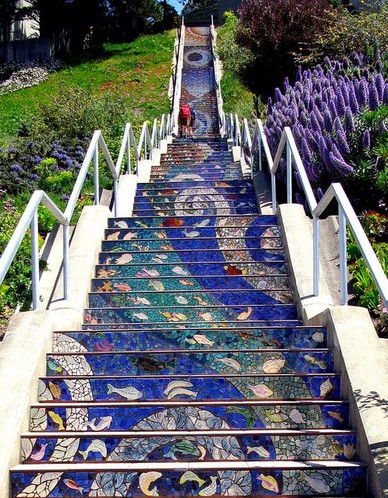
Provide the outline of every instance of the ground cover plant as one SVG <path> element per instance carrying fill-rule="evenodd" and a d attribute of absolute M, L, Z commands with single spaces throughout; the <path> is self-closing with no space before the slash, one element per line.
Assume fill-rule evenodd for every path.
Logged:
<path fill-rule="evenodd" d="M 0 97 L 0 112 L 2 116 L 0 127 L 0 221 L 2 228 L 0 243 L 0 253 L 3 251 L 34 189 L 44 189 L 63 210 L 73 187 L 90 139 L 95 129 L 101 129 L 114 159 L 117 157 L 125 123 L 130 120 L 138 136 L 144 120 L 151 120 L 170 110 L 170 104 L 167 93 L 171 69 L 171 61 L 175 32 L 144 36 L 131 43 L 105 45 L 105 54 L 96 58 L 73 61 L 59 69 L 46 75 L 45 80 L 38 85 L 12 91 Z M 5 311 L 21 304 L 29 294 L 30 264 L 30 247 L 27 238 L 7 278 L 0 287 L 0 309 Z M 39 212 L 40 231 L 44 233 L 51 230 L 55 219 L 43 207 Z M 84 205 L 93 202 L 91 182 L 87 182 L 78 204 L 78 214 Z M 102 167 L 101 185 L 110 188 L 110 180 Z M 5 70 L 3 78 L 8 78 Z"/>

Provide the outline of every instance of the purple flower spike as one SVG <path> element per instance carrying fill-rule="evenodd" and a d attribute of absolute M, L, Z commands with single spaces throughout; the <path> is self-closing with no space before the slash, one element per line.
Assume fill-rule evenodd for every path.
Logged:
<path fill-rule="evenodd" d="M 309 163 L 312 161 L 312 155 L 310 150 L 306 139 L 304 138 L 302 138 L 302 153 L 303 159 Z"/>
<path fill-rule="evenodd" d="M 358 101 L 356 96 L 355 89 L 353 85 L 352 84 L 349 88 L 349 105 L 351 110 L 354 115 L 358 114 L 360 111 Z"/>
<path fill-rule="evenodd" d="M 351 56 L 353 63 L 356 66 L 360 66 L 361 64 L 361 62 L 359 54 L 357 52 L 353 52 Z"/>
<path fill-rule="evenodd" d="M 267 103 L 267 115 L 268 115 L 272 114 L 273 111 L 272 100 L 269 96 Z"/>
<path fill-rule="evenodd" d="M 379 97 L 377 88 L 375 83 L 373 79 L 370 83 L 369 88 L 369 106 L 370 110 L 374 111 L 375 110 L 379 107 Z"/>
<path fill-rule="evenodd" d="M 341 92 L 346 105 L 349 105 L 349 89 L 348 84 L 346 84 L 344 83 L 341 87 Z"/>
<path fill-rule="evenodd" d="M 379 156 L 376 161 L 375 166 L 376 171 L 380 172 L 384 170 L 385 168 L 385 160 L 380 156 Z"/>
<path fill-rule="evenodd" d="M 365 78 L 363 77 L 360 82 L 359 89 L 358 101 L 360 106 L 361 107 L 365 106 L 369 101 L 369 91 L 367 82 Z"/>
<path fill-rule="evenodd" d="M 299 82 L 303 81 L 302 80 L 302 70 L 300 64 L 297 69 L 296 77 L 296 81 Z"/>
<path fill-rule="evenodd" d="M 324 129 L 329 133 L 331 133 L 333 127 L 333 123 L 331 115 L 329 111 L 327 110 L 325 110 L 323 114 L 324 125 Z"/>
<path fill-rule="evenodd" d="M 345 134 L 342 129 L 338 129 L 336 134 L 337 142 L 338 147 L 342 155 L 345 155 L 350 153 L 350 148 Z"/>
<path fill-rule="evenodd" d="M 354 131 L 354 121 L 352 112 L 350 108 L 351 107 L 347 107 L 345 113 L 345 118 L 344 123 L 345 121 L 345 126 L 346 132 L 350 134 L 351 133 Z"/>
<path fill-rule="evenodd" d="M 363 135 L 363 138 L 362 142 L 363 146 L 365 149 L 369 149 L 371 144 L 371 138 L 369 129 L 366 129 Z"/>
<path fill-rule="evenodd" d="M 321 130 L 321 126 L 314 112 L 312 112 L 310 118 L 310 122 L 313 130 L 316 132 Z"/>
<path fill-rule="evenodd" d="M 324 193 L 320 187 L 318 187 L 316 191 L 316 195 L 319 202 L 323 197 Z"/>
<path fill-rule="evenodd" d="M 384 91 L 383 96 L 383 101 L 384 105 L 388 105 L 388 83 L 385 83 Z"/>
<path fill-rule="evenodd" d="M 274 99 L 276 103 L 280 102 L 282 95 L 282 94 L 279 88 L 276 88 L 275 91 Z"/>
<path fill-rule="evenodd" d="M 319 123 L 321 128 L 322 128 L 324 123 L 323 121 L 323 117 L 320 111 L 317 106 L 314 106 L 312 111 L 315 115 Z"/>
<path fill-rule="evenodd" d="M 346 104 L 341 91 L 339 91 L 336 96 L 335 99 L 335 100 L 338 116 L 342 116 L 345 114 Z"/>
<path fill-rule="evenodd" d="M 332 68 L 332 66 L 330 58 L 326 56 L 324 59 L 324 62 L 327 67 L 328 70 L 331 70 Z"/>
<path fill-rule="evenodd" d="M 319 147 L 318 143 L 313 135 L 309 129 L 307 128 L 305 131 L 306 139 L 309 146 L 314 153 L 318 154 L 319 152 Z"/>
<path fill-rule="evenodd" d="M 354 171 L 353 167 L 348 164 L 343 160 L 337 157 L 331 152 L 330 151 L 329 155 L 331 163 L 333 167 L 336 171 L 338 173 L 342 176 L 346 176 L 350 174 Z"/>
<path fill-rule="evenodd" d="M 382 101 L 384 92 L 385 82 L 383 75 L 380 73 L 379 73 L 376 75 L 375 82 L 379 97 L 379 101 Z"/>
<path fill-rule="evenodd" d="M 329 106 L 332 117 L 334 118 L 338 116 L 338 114 L 336 106 L 334 100 L 330 100 L 329 102 Z"/>

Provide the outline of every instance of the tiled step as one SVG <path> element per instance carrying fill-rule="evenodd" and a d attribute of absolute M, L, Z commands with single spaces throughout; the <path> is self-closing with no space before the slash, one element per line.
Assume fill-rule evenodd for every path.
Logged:
<path fill-rule="evenodd" d="M 140 207 L 144 204 L 161 205 L 161 206 L 167 204 L 167 206 L 178 204 L 180 203 L 180 196 L 185 195 L 185 199 L 188 196 L 195 201 L 202 198 L 209 199 L 209 191 L 206 189 L 196 189 L 196 191 L 185 194 L 184 190 L 172 189 L 170 195 L 160 194 L 157 190 L 155 191 L 157 195 L 150 195 L 150 191 L 144 191 L 135 197 L 135 206 Z M 254 203 L 256 206 L 256 200 L 254 194 L 246 189 L 239 189 L 247 191 L 243 194 L 232 192 L 215 192 L 211 193 L 211 198 L 212 202 L 223 201 L 232 201 L 238 203 Z"/>
<path fill-rule="evenodd" d="M 210 219 L 209 223 L 204 226 L 189 227 L 185 228 L 177 227 L 160 227 L 140 228 L 139 226 L 131 228 L 109 228 L 105 230 L 105 240 L 132 240 L 139 242 L 149 239 L 159 240 L 168 239 L 173 240 L 177 238 L 181 238 L 185 239 L 190 238 L 205 239 L 214 238 L 217 234 L 217 241 L 232 239 L 242 239 L 240 243 L 242 245 L 244 240 L 248 242 L 247 246 L 261 246 L 260 241 L 263 237 L 267 246 L 271 241 L 267 238 L 272 237 L 279 237 L 281 233 L 277 225 L 254 225 L 249 227 L 231 226 L 229 231 L 223 228 L 210 225 Z M 164 225 L 159 220 L 159 225 Z M 225 235 L 222 234 L 226 231 Z"/>
<path fill-rule="evenodd" d="M 99 291 L 88 293 L 88 307 L 93 308 L 109 307 L 114 308 L 120 307 L 140 309 L 154 316 L 153 309 L 156 307 L 165 311 L 173 311 L 186 314 L 188 308 L 195 313 L 198 308 L 205 312 L 210 312 L 216 307 L 228 311 L 230 306 L 250 306 L 255 314 L 262 314 L 262 307 L 270 305 L 276 308 L 276 312 L 285 316 L 296 316 L 296 309 L 289 291 L 284 291 L 276 288 L 265 292 L 261 290 L 231 289 L 226 288 L 217 290 L 213 289 L 182 290 L 170 289 L 163 280 L 151 280 L 148 283 L 147 287 L 154 290 L 140 290 L 136 287 L 131 292 L 128 285 L 121 282 L 116 284 L 117 288 L 111 287 L 110 282 L 105 282 Z M 130 292 L 121 292 L 120 289 L 126 288 Z"/>
<path fill-rule="evenodd" d="M 202 180 L 198 178 L 194 178 L 188 174 L 181 175 L 181 180 L 179 183 L 172 185 L 167 181 L 163 181 L 156 184 L 152 184 L 148 183 L 138 184 L 137 191 L 138 193 L 143 192 L 156 191 L 163 192 L 168 191 L 172 192 L 176 190 L 193 189 L 195 190 L 207 188 L 214 189 L 222 189 L 222 192 L 234 192 L 238 189 L 248 188 L 252 184 L 251 180 L 243 179 L 227 181 Z"/>
<path fill-rule="evenodd" d="M 86 463 L 39 465 L 26 464 L 15 467 L 11 474 L 11 478 L 14 496 L 35 496 L 22 494 L 25 487 L 32 493 L 39 485 L 47 490 L 46 498 L 77 496 L 73 492 L 74 488 L 86 496 L 100 496 L 106 498 L 116 496 L 138 497 L 143 496 L 232 496 L 243 495 L 262 498 L 270 493 L 290 495 L 335 496 L 364 496 L 366 492 L 366 467 L 359 462 L 325 461 L 310 461 L 302 462 L 286 461 L 278 462 L 275 470 L 271 461 L 228 461 L 228 456 L 221 462 L 159 462 L 113 463 L 108 466 L 104 463 Z M 224 451 L 228 455 L 233 449 Z"/>
<path fill-rule="evenodd" d="M 109 462 L 133 462 L 141 460 L 156 462 L 160 459 L 164 462 L 187 461 L 222 461 L 225 457 L 225 450 L 230 442 L 234 458 L 239 461 L 288 460 L 338 460 L 347 461 L 349 457 L 356 458 L 357 435 L 351 431 L 337 431 L 327 430 L 302 432 L 295 430 L 273 430 L 265 432 L 256 430 L 238 431 L 220 430 L 206 432 L 196 431 L 178 432 L 162 430 L 158 436 L 153 432 L 143 431 L 140 437 L 135 431 L 114 433 L 99 432 L 98 436 L 94 433 L 76 432 L 78 433 L 62 432 L 59 439 L 58 433 L 31 433 L 21 435 L 22 447 L 21 464 L 35 464 L 38 457 L 41 464 L 51 461 L 62 462 L 63 458 L 59 450 L 62 445 L 68 446 L 75 445 L 73 462 L 103 462 L 109 454 Z M 221 438 L 225 441 L 224 449 L 217 444 Z"/>
<path fill-rule="evenodd" d="M 162 251 L 151 251 L 146 244 L 139 244 L 138 250 L 122 250 L 118 244 L 111 243 L 110 251 L 102 251 L 99 255 L 99 264 L 109 264 L 120 265 L 129 263 L 142 265 L 151 263 L 161 260 L 164 264 L 168 263 L 180 265 L 181 264 L 194 264 L 205 263 L 222 264 L 229 267 L 248 262 L 263 267 L 267 265 L 270 272 L 273 263 L 285 262 L 284 251 L 282 248 L 272 249 L 256 249 L 252 250 L 230 249 L 222 251 L 218 249 L 197 250 L 193 249 L 181 250 L 173 250 L 173 246 L 166 244 Z M 227 260 L 223 253 L 226 253 Z"/>
<path fill-rule="evenodd" d="M 165 323 L 171 321 L 176 323 L 187 324 L 193 322 L 211 322 L 213 323 L 223 321 L 227 323 L 231 320 L 246 323 L 254 321 L 262 321 L 262 324 L 270 326 L 283 325 L 283 323 L 276 323 L 296 319 L 296 307 L 292 304 L 269 304 L 242 306 L 225 305 L 217 303 L 210 306 L 198 306 L 194 308 L 179 306 L 165 306 L 160 310 L 160 306 L 137 309 L 132 307 L 124 307 L 122 302 L 120 301 L 119 307 L 101 308 L 86 308 L 84 314 L 84 319 L 85 323 L 148 323 Z"/>
<path fill-rule="evenodd" d="M 171 328 L 167 328 L 167 324 L 162 328 L 157 328 L 149 330 L 136 329 L 118 330 L 111 329 L 96 331 L 58 331 L 53 333 L 53 352 L 70 351 L 74 352 L 93 351 L 119 351 L 140 349 L 147 350 L 153 350 L 159 347 L 165 349 L 167 345 L 171 350 L 192 349 L 207 349 L 213 345 L 227 349 L 249 349 L 276 348 L 284 349 L 287 345 L 287 349 L 300 348 L 327 348 L 327 330 L 319 327 L 308 327 L 250 328 L 246 327 L 242 328 L 226 326 L 219 328 L 211 328 L 204 330 L 195 326 L 188 329 L 179 327 L 170 323 Z"/>
<path fill-rule="evenodd" d="M 175 296 L 177 303 L 185 304 L 194 298 L 193 305 L 203 301 L 203 297 L 197 296 L 198 292 L 214 293 L 235 291 L 239 292 L 257 289 L 261 291 L 259 299 L 264 295 L 276 298 L 284 297 L 282 302 L 290 302 L 293 296 L 288 284 L 288 277 L 280 273 L 269 276 L 252 275 L 243 277 L 230 275 L 225 276 L 201 275 L 195 275 L 195 280 L 188 289 L 186 277 L 192 278 L 189 272 L 185 270 L 185 275 L 177 276 L 177 274 L 166 276 L 159 266 L 159 270 L 143 267 L 136 272 L 134 277 L 93 279 L 91 285 L 91 292 L 113 293 L 118 292 L 145 292 L 152 293 L 155 286 L 156 274 L 166 291 L 183 293 L 183 297 Z M 134 295 L 131 299 L 134 303 L 142 304 Z M 170 273 L 176 267 L 169 266 Z M 178 273 L 183 273 L 184 269 L 180 269 Z"/>
<path fill-rule="evenodd" d="M 116 431 L 136 430 L 137 431 L 183 430 L 263 429 L 347 429 L 349 425 L 349 405 L 343 401 L 318 400 L 314 399 L 278 401 L 262 400 L 221 400 L 204 402 L 187 400 L 155 402 L 132 401 L 117 403 L 90 401 L 74 402 L 70 405 L 51 401 L 32 405 L 29 431 L 92 431 L 96 433 L 103 430 Z M 78 383 L 75 387 L 81 397 L 91 397 L 91 393 L 87 388 L 87 384 Z M 78 394 L 74 392 L 74 397 Z"/>
<path fill-rule="evenodd" d="M 89 310 L 89 313 L 85 313 L 84 318 L 84 322 L 81 330 L 96 331 L 104 330 L 110 326 L 116 330 L 126 330 L 130 327 L 134 329 L 143 330 L 149 330 L 158 329 L 161 327 L 170 329 L 173 328 L 179 329 L 183 328 L 196 329 L 206 331 L 210 329 L 231 326 L 237 329 L 249 327 L 259 328 L 266 327 L 296 327 L 302 325 L 301 321 L 297 319 L 286 319 L 288 320 L 276 319 L 252 320 L 248 319 L 244 321 L 228 318 L 223 320 L 217 319 L 198 321 L 199 320 L 192 321 L 178 322 L 175 317 L 171 317 L 169 320 L 149 323 L 145 323 L 141 321 L 133 321 L 129 322 L 121 321 L 122 317 L 116 315 L 112 309 L 108 317 L 102 312 L 104 310 Z"/>
<path fill-rule="evenodd" d="M 228 228 L 242 228 L 249 232 L 257 227 L 262 227 L 271 230 L 278 224 L 275 216 L 267 215 L 250 214 L 242 215 L 231 214 L 219 215 L 212 214 L 206 215 L 195 215 L 175 216 L 162 220 L 157 216 L 146 217 L 145 221 L 134 218 L 108 218 L 108 228 L 121 229 L 131 229 L 166 228 L 170 229 L 174 228 L 178 228 L 182 230 L 189 227 L 198 229 L 215 227 L 220 230 Z"/>
<path fill-rule="evenodd" d="M 333 372 L 333 357 L 331 351 L 326 349 L 286 350 L 226 350 L 212 348 L 212 351 L 194 350 L 181 350 L 135 351 L 115 352 L 51 353 L 47 355 L 47 371 L 49 375 L 63 376 L 68 375 L 163 375 L 188 375 L 195 374 L 210 375 L 215 373 L 230 374 L 261 374 L 271 367 L 277 369 L 283 373 L 320 373 Z"/>
<path fill-rule="evenodd" d="M 174 189 L 150 189 L 137 192 L 135 199 L 135 203 L 148 202 L 152 201 L 153 203 L 160 202 L 174 202 L 178 199 L 180 195 L 186 195 L 187 193 L 184 188 L 176 188 Z M 235 189 L 231 187 L 227 190 L 219 187 L 212 192 L 211 195 L 212 199 L 221 200 L 225 199 L 229 201 L 251 200 L 255 199 L 254 193 L 251 186 L 247 187 L 238 187 Z M 200 187 L 198 188 L 190 188 L 189 195 L 193 197 L 209 194 L 209 189 L 206 187 Z"/>
<path fill-rule="evenodd" d="M 204 173 L 196 176 L 203 181 L 231 181 L 237 179 L 243 178 L 242 174 L 234 173 L 233 172 L 229 173 L 227 171 L 225 172 Z M 167 175 L 159 174 L 155 174 L 155 175 L 151 173 L 150 178 L 150 183 L 158 183 L 162 180 L 165 180 L 168 176 L 168 179 L 171 185 L 174 185 L 174 183 L 180 183 L 183 176 L 189 177 L 189 173 L 180 172 L 177 166 L 176 170 L 171 172 Z"/>
<path fill-rule="evenodd" d="M 242 281 L 253 287 L 260 286 L 259 282 L 262 280 L 269 284 L 271 279 L 276 280 L 278 286 L 282 287 L 288 283 L 287 270 L 284 259 L 272 260 L 270 264 L 263 264 L 255 262 L 228 261 L 227 265 L 225 261 L 219 262 L 190 262 L 178 265 L 176 262 L 165 262 L 168 257 L 157 255 L 152 257 L 149 263 L 134 263 L 132 258 L 130 264 L 124 263 L 125 259 L 130 259 L 131 254 L 124 259 L 123 264 L 100 264 L 96 265 L 96 277 L 100 279 L 127 279 L 131 278 L 142 279 L 150 279 L 161 276 L 181 279 L 180 285 L 186 286 L 185 280 L 193 277 L 197 280 L 189 287 L 193 287 L 197 283 L 201 284 L 201 278 L 209 279 L 216 278 L 226 282 L 234 281 Z M 113 259 L 117 259 L 117 252 L 115 254 Z M 131 286 L 130 282 L 126 282 Z M 123 255 L 127 253 L 120 253 Z"/>
<path fill-rule="evenodd" d="M 207 212 L 211 213 L 214 208 L 228 210 L 229 213 L 234 214 L 254 214 L 258 211 L 255 203 L 240 203 L 234 206 L 229 204 L 225 201 L 217 201 L 209 203 L 205 201 L 201 202 L 186 202 L 184 205 L 180 206 L 157 204 L 152 204 L 148 206 L 136 205 L 133 208 L 133 216 L 140 217 L 152 215 L 165 216 L 174 216 L 179 212 L 180 215 L 189 214 L 205 213 Z"/>
<path fill-rule="evenodd" d="M 276 250 L 283 250 L 283 239 L 279 237 L 267 237 L 263 236 L 259 237 L 200 237 L 197 231 L 193 230 L 181 230 L 182 237 L 154 239 L 146 239 L 142 241 L 137 239 L 127 240 L 120 240 L 118 245 L 117 239 L 103 240 L 101 246 L 102 251 L 108 251 L 116 252 L 117 250 L 124 251 L 145 251 L 149 252 L 174 251 L 200 250 L 204 253 L 211 250 L 220 252 L 223 251 L 239 251 L 243 253 L 246 259 L 246 250 L 252 255 L 257 251 Z M 207 260 L 204 256 L 203 260 Z"/>
<path fill-rule="evenodd" d="M 340 379 L 338 375 L 332 374 L 321 375 L 315 374 L 288 374 L 279 373 L 275 374 L 252 375 L 214 374 L 182 376 L 170 375 L 146 376 L 107 376 L 77 376 L 77 378 L 65 375 L 59 378 L 55 376 L 40 378 L 39 394 L 39 402 L 54 398 L 56 402 L 62 401 L 68 403 L 74 400 L 73 395 L 74 388 L 77 383 L 86 385 L 94 401 L 103 401 L 122 402 L 136 400 L 143 400 L 159 402 L 170 399 L 176 400 L 184 400 L 193 399 L 197 400 L 268 399 L 312 399 L 310 398 L 340 400 Z M 276 371 L 283 362 L 274 360 L 271 367 Z M 56 361 L 57 366 L 61 363 Z"/>

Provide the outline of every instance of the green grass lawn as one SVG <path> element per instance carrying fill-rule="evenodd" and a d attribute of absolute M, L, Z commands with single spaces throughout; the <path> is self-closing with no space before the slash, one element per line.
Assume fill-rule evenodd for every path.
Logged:
<path fill-rule="evenodd" d="M 142 122 L 147 119 L 158 117 L 163 113 L 169 111 L 168 88 L 169 79 L 171 74 L 171 64 L 175 33 L 172 31 L 164 34 L 141 36 L 132 43 L 120 44 L 106 44 L 103 57 L 73 61 L 63 69 L 49 75 L 49 79 L 37 86 L 17 91 L 0 97 L 0 145 L 10 144 L 16 134 L 20 121 L 24 120 L 33 116 L 37 106 L 43 106 L 47 103 L 59 92 L 75 86 L 85 89 L 96 95 L 107 92 L 120 94 L 124 99 L 125 106 L 124 113 L 129 113 L 137 121 Z"/>

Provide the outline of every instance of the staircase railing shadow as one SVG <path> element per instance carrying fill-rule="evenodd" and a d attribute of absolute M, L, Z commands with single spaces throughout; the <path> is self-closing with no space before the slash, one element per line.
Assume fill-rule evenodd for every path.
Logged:
<path fill-rule="evenodd" d="M 231 115 L 227 122 L 227 137 L 232 140 L 234 146 L 240 147 L 240 157 L 244 159 L 245 163 L 250 165 L 252 178 L 256 163 L 259 170 L 263 169 L 263 155 L 265 156 L 271 180 L 272 210 L 275 214 L 277 207 L 276 176 L 281 160 L 286 152 L 286 203 L 293 203 L 293 170 L 297 172 L 300 186 L 306 198 L 306 208 L 313 220 L 313 247 L 314 261 L 313 270 L 314 296 L 320 296 L 319 260 L 320 250 L 319 221 L 332 200 L 336 199 L 338 206 L 340 262 L 340 282 L 341 304 L 345 306 L 348 302 L 347 231 L 348 227 L 358 244 L 362 255 L 385 305 L 388 306 L 388 280 L 374 251 L 350 202 L 340 183 L 332 183 L 318 203 L 316 199 L 290 128 L 284 127 L 274 159 L 272 156 L 262 122 L 257 118 L 253 131 L 250 131 L 247 119 L 243 118 L 241 128 L 239 117 Z"/>

